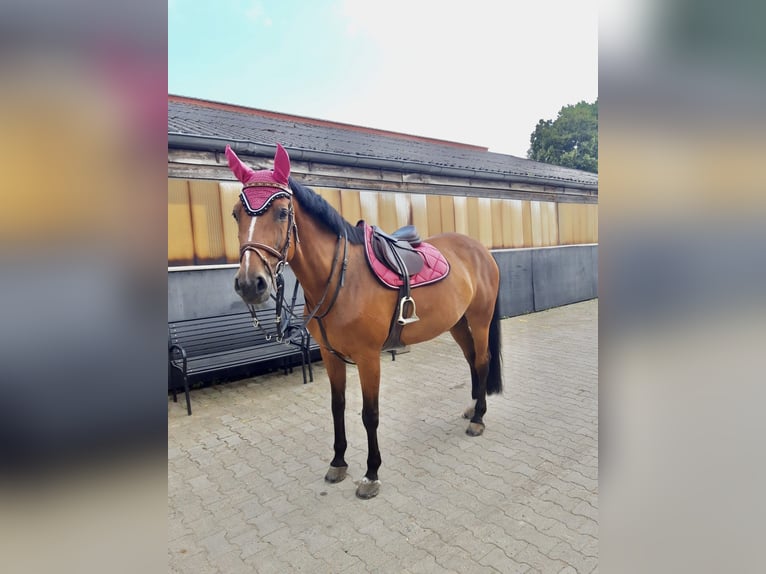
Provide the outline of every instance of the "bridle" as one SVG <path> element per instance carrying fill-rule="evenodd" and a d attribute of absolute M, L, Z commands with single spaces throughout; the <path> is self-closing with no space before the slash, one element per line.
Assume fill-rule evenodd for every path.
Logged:
<path fill-rule="evenodd" d="M 297 227 L 294 216 L 292 192 L 289 188 L 261 182 L 252 182 L 244 185 L 240 198 L 246 212 L 252 217 L 256 217 L 267 211 L 273 201 L 279 197 L 287 196 L 289 200 L 288 207 L 288 225 L 285 240 L 281 250 L 262 243 L 249 241 L 240 244 L 240 265 L 247 251 L 255 253 L 260 259 L 269 273 L 276 295 L 272 295 L 276 304 L 276 313 L 277 341 L 281 343 L 283 339 L 282 316 L 282 309 L 284 302 L 284 279 L 283 274 L 285 265 L 288 264 L 288 256 L 292 235 L 294 235 L 296 244 L 300 243 Z M 252 187 L 275 187 L 279 190 L 275 193 L 261 206 L 255 209 L 248 203 L 244 190 Z M 263 331 L 254 306 L 248 305 L 255 327 Z M 277 260 L 276 266 L 273 268 L 264 252 Z M 289 310 L 291 315 L 295 300 L 295 293 L 293 299 L 293 304 Z M 267 340 L 271 340 L 271 336 L 264 331 Z"/>
<path fill-rule="evenodd" d="M 289 263 L 288 256 L 292 235 L 294 235 L 296 245 L 300 243 L 297 225 L 295 221 L 292 192 L 288 188 L 278 187 L 286 193 L 276 192 L 260 207 L 254 210 L 248 203 L 243 190 L 249 187 L 264 187 L 262 182 L 254 182 L 245 185 L 240 195 L 245 211 L 253 217 L 263 214 L 270 206 L 274 199 L 288 195 L 288 225 L 285 240 L 281 250 L 262 243 L 249 241 L 240 244 L 240 265 L 246 252 L 251 251 L 258 255 L 268 272 L 276 293 L 271 297 L 275 300 L 276 310 L 275 322 L 277 331 L 276 338 L 277 342 L 282 342 L 284 338 L 282 319 L 282 311 L 284 303 L 284 268 Z M 327 347 L 331 352 L 346 362 L 350 362 L 330 346 L 321 320 L 326 317 L 334 306 L 341 288 L 345 283 L 345 277 L 348 264 L 348 238 L 344 230 L 343 235 L 339 235 L 335 248 L 329 276 L 323 293 L 318 302 L 305 317 L 300 330 L 304 330 L 312 319 L 316 319 Z M 339 278 L 333 295 L 325 311 L 321 314 L 317 314 L 327 298 L 337 267 L 339 271 Z M 263 329 L 257 316 L 257 309 L 252 305 L 248 305 L 255 327 L 263 332 L 268 341 L 273 337 Z M 298 283 L 297 280 L 288 313 L 291 317 L 295 317 L 294 311 Z M 274 270 L 264 252 L 277 260 Z M 341 242 L 343 246 L 343 254 L 342 263 L 339 268 Z"/>

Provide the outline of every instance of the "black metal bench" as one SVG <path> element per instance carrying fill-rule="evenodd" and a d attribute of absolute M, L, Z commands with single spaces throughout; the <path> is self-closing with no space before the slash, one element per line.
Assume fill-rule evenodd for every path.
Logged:
<path fill-rule="evenodd" d="M 174 402 L 177 402 L 177 391 L 183 388 L 187 406 L 187 413 L 191 415 L 189 391 L 190 383 L 212 379 L 213 373 L 236 367 L 243 367 L 282 358 L 285 374 L 296 355 L 300 356 L 304 385 L 307 381 L 306 370 L 308 365 L 309 380 L 313 382 L 313 372 L 311 366 L 311 338 L 300 322 L 294 319 L 285 325 L 285 337 L 280 343 L 273 337 L 267 339 L 267 333 L 276 333 L 275 316 L 271 313 L 261 321 L 262 330 L 255 328 L 249 311 L 231 314 L 177 321 L 168 323 L 168 383 Z M 302 308 L 295 308 L 296 316 L 301 317 Z"/>

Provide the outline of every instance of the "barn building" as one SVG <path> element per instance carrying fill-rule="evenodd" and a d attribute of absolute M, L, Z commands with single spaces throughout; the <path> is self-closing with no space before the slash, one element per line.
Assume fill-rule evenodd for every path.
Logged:
<path fill-rule="evenodd" d="M 168 307 L 169 343 L 177 343 L 183 329 L 201 339 L 204 348 L 198 382 L 234 379 L 294 363 L 306 349 L 304 336 L 300 347 L 281 344 L 263 330 L 253 330 L 246 307 L 233 290 L 233 280 L 239 261 L 237 230 L 231 212 L 242 186 L 229 170 L 224 150 L 228 143 L 245 163 L 255 169 L 271 168 L 277 141 L 289 151 L 292 175 L 321 195 L 352 224 L 362 219 L 388 232 L 413 223 L 423 238 L 450 230 L 473 236 L 491 250 L 501 272 L 499 307 L 501 316 L 514 316 L 597 297 L 598 177 L 594 174 L 495 153 L 477 146 L 171 95 L 168 101 Z M 288 266 L 285 275 L 287 293 L 295 287 L 296 302 L 302 303 L 302 295 Z M 169 372 L 169 389 L 180 389 L 179 361 Z M 211 334 L 212 324 L 223 325 L 225 336 Z M 318 358 L 316 342 L 311 342 L 312 356 Z M 186 409 L 191 412 L 188 392 Z"/>
<path fill-rule="evenodd" d="M 199 297 L 220 285 L 229 292 L 238 257 L 238 246 L 234 221 L 229 214 L 241 187 L 229 170 L 223 152 L 229 143 L 241 158 L 255 169 L 271 167 L 276 142 L 282 143 L 290 153 L 293 177 L 317 191 L 351 223 L 363 219 L 390 232 L 402 225 L 415 224 L 423 237 L 446 231 L 457 231 L 474 237 L 491 249 L 501 268 L 501 314 L 511 316 L 597 297 L 598 175 L 488 151 L 477 146 L 171 95 L 168 102 L 168 225 L 169 311 L 183 317 L 199 306 Z M 209 276 L 226 276 L 225 280 L 210 281 Z M 240 305 L 233 297 L 228 304 Z"/>

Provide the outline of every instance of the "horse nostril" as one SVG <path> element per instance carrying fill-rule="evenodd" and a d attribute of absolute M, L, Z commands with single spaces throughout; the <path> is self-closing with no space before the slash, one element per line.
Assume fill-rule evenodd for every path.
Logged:
<path fill-rule="evenodd" d="M 263 276 L 258 276 L 256 280 L 256 291 L 259 295 L 268 289 L 268 284 Z"/>
<path fill-rule="evenodd" d="M 235 277 L 234 282 L 234 286 L 235 292 L 240 292 L 240 287 L 239 283 L 238 278 Z"/>

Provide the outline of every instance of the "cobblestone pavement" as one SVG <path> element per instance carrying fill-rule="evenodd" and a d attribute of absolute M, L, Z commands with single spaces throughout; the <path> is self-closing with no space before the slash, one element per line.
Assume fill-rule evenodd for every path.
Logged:
<path fill-rule="evenodd" d="M 171 573 L 308 572 L 501 572 L 590 573 L 598 568 L 597 453 L 597 299 L 502 321 L 505 394 L 489 397 L 485 433 L 480 438 L 467 437 L 461 413 L 470 402 L 470 375 L 459 349 L 448 334 L 416 346 L 393 362 L 383 356 L 380 406 L 381 492 L 374 500 L 357 500 L 354 483 L 365 473 L 366 437 L 361 419 L 361 400 L 356 369 L 349 368 L 346 419 L 347 423 L 349 476 L 341 484 L 329 485 L 322 480 L 331 459 L 333 438 L 328 379 L 321 362 L 315 365 L 315 382 L 303 386 L 299 368 L 292 375 L 273 374 L 192 392 L 194 415 L 187 418 L 182 399 L 168 404 L 168 553 Z"/>

